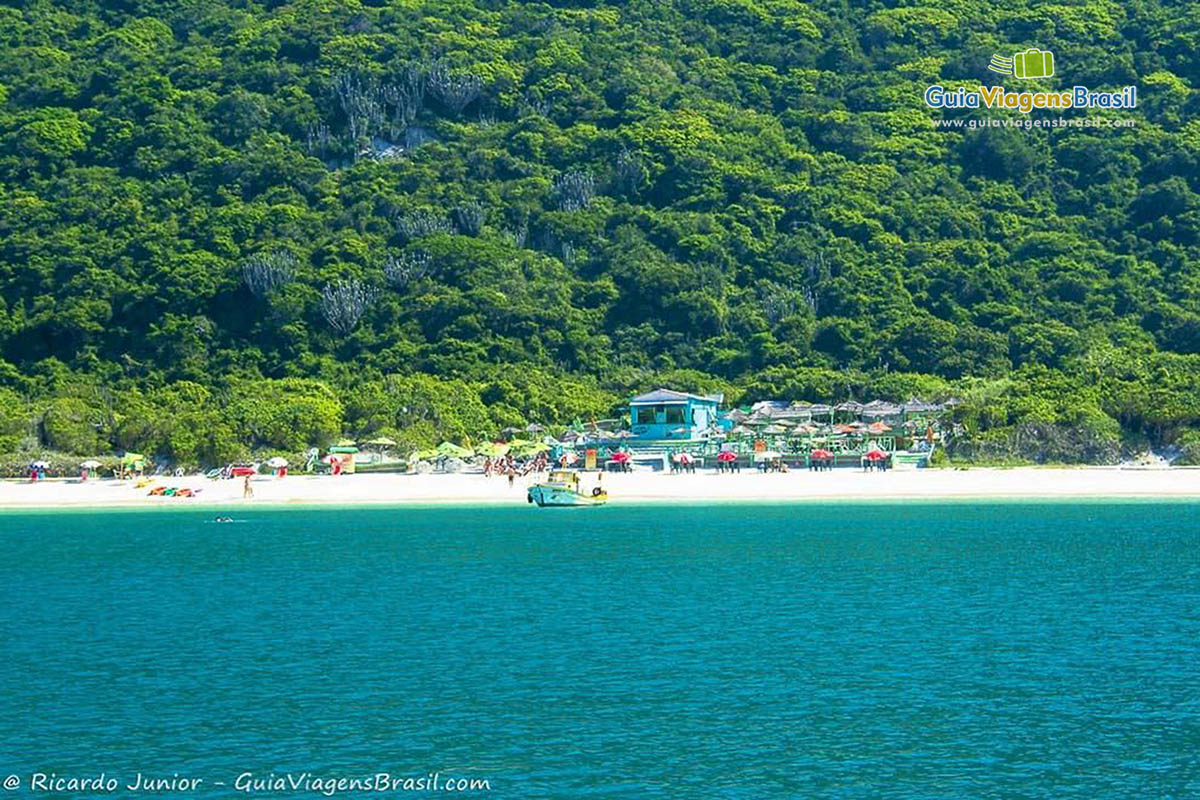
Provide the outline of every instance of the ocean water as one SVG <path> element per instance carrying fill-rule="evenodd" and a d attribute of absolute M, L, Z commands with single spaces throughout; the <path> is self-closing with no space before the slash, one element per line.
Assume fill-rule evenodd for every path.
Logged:
<path fill-rule="evenodd" d="M 29 788 L 32 777 L 119 779 L 118 789 L 65 788 L 53 796 L 126 797 L 138 775 L 200 779 L 190 797 L 420 796 L 418 778 L 487 780 L 465 796 L 504 798 L 1180 798 L 1200 796 L 1200 505 L 1187 503 L 1002 503 L 614 506 L 596 509 L 483 508 L 233 509 L 234 524 L 216 524 L 210 512 L 0 513 L 0 774 L 20 781 L 9 796 L 52 796 Z M 398 781 L 386 795 L 364 792 L 365 778 L 385 773 Z M 302 783 L 272 789 L 271 777 Z"/>

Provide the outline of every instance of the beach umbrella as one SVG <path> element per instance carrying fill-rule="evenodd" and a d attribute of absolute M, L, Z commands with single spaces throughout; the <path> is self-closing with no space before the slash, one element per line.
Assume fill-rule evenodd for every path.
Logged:
<path fill-rule="evenodd" d="M 883 460 L 887 457 L 885 453 L 880 450 L 870 450 L 865 456 L 868 460 L 875 461 Z"/>
<path fill-rule="evenodd" d="M 415 451 L 411 454 L 410 459 L 418 461 L 425 460 L 430 460 L 435 458 L 439 455 L 436 449 L 427 449 Z"/>
<path fill-rule="evenodd" d="M 621 451 L 618 451 L 612 455 L 611 460 L 617 463 L 627 463 L 630 459 L 629 453 Z"/>
<path fill-rule="evenodd" d="M 364 443 L 367 445 L 381 447 L 389 447 L 396 446 L 397 442 L 387 437 L 379 437 L 368 441 Z"/>
<path fill-rule="evenodd" d="M 497 457 L 506 455 L 510 449 L 510 445 L 505 443 L 491 442 L 484 442 L 477 449 L 478 454 L 488 457 Z"/>
<path fill-rule="evenodd" d="M 267 466 L 276 469 L 286 467 L 290 464 L 287 459 L 282 457 L 273 457 L 266 462 Z"/>
<path fill-rule="evenodd" d="M 51 466 L 49 463 L 43 460 L 39 460 L 32 462 L 31 467 L 38 469 L 47 469 Z"/>
<path fill-rule="evenodd" d="M 540 433 L 545 431 L 545 429 L 542 425 L 535 423 L 530 423 L 525 429 L 526 432 L 533 433 Z"/>
<path fill-rule="evenodd" d="M 738 456 L 733 450 L 724 450 L 717 454 L 717 460 L 723 462 L 732 462 L 737 460 Z"/>
<path fill-rule="evenodd" d="M 542 442 L 523 442 L 520 447 L 514 446 L 511 452 L 514 452 L 515 455 L 523 457 L 547 451 L 550 449 L 550 446 Z"/>
<path fill-rule="evenodd" d="M 812 451 L 811 456 L 814 459 L 827 459 L 833 456 L 832 455 L 831 451 L 821 448 L 819 448 Z"/>
<path fill-rule="evenodd" d="M 97 460 L 93 459 L 89 459 L 89 460 L 82 462 L 80 466 L 87 469 L 95 469 L 101 467 L 101 462 Z"/>
<path fill-rule="evenodd" d="M 475 454 L 470 449 L 452 443 L 447 441 L 439 445 L 436 449 L 438 455 L 462 459 L 468 458 Z"/>
<path fill-rule="evenodd" d="M 867 428 L 870 433 L 884 433 L 892 430 L 892 428 L 882 421 L 878 421 L 870 424 Z"/>
<path fill-rule="evenodd" d="M 122 457 L 122 464 L 128 465 L 129 464 L 139 462 L 143 462 L 146 460 L 144 455 L 127 451 Z"/>

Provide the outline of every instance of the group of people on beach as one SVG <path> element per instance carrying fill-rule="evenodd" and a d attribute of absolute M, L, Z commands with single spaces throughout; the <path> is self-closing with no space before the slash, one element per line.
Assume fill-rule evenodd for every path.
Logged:
<path fill-rule="evenodd" d="M 546 453 L 542 452 L 523 462 L 517 461 L 511 454 L 485 459 L 484 464 L 484 474 L 486 478 L 495 475 L 507 476 L 510 484 L 513 484 L 516 476 L 523 476 L 533 473 L 545 472 L 549 466 L 549 459 Z"/>

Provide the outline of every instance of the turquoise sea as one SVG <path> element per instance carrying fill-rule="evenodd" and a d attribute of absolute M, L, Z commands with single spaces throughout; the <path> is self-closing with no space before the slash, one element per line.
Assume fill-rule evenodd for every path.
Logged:
<path fill-rule="evenodd" d="M 213 511 L 0 512 L 0 774 L 21 781 L 9 796 L 125 797 L 137 774 L 201 779 L 191 797 L 365 795 L 359 788 L 331 789 L 321 780 L 373 776 L 487 779 L 491 787 L 465 796 L 510 798 L 1180 798 L 1200 796 L 1200 505 L 1189 503 L 1001 503 L 616 506 L 597 509 L 473 508 L 233 509 L 234 524 L 213 523 Z M 33 774 L 120 779 L 119 790 L 28 791 Z M 307 777 L 307 789 L 270 788 L 270 779 Z M 401 791 L 367 796 L 422 796 Z"/>

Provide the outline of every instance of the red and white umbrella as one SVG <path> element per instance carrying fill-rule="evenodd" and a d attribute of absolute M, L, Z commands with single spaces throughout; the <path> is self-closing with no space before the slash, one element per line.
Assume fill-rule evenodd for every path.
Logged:
<path fill-rule="evenodd" d="M 736 461 L 738 457 L 734 451 L 730 450 L 722 451 L 717 455 L 717 460 L 721 462 L 727 462 L 725 463 Z"/>
<path fill-rule="evenodd" d="M 619 451 L 612 455 L 611 460 L 617 463 L 625 463 L 630 460 L 630 456 L 627 452 Z"/>

